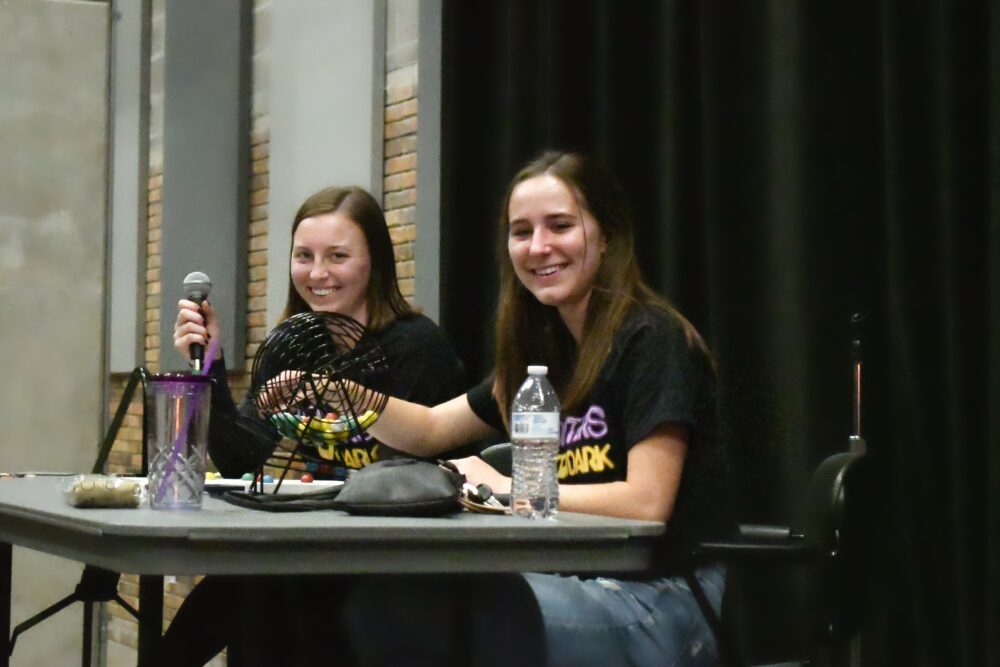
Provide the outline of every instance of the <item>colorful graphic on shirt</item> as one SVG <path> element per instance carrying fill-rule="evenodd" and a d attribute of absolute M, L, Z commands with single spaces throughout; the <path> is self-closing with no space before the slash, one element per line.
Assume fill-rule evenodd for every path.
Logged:
<path fill-rule="evenodd" d="M 359 469 L 379 460 L 378 442 L 365 432 L 351 437 L 347 443 L 317 447 L 317 451 L 321 458 L 336 464 L 340 464 L 349 469 Z"/>
<path fill-rule="evenodd" d="M 378 443 L 365 432 L 350 435 L 352 429 L 358 426 L 363 429 L 371 425 L 378 415 L 370 410 L 364 413 L 356 424 L 352 418 L 342 416 L 333 418 L 307 417 L 287 412 L 280 412 L 270 416 L 270 421 L 282 435 L 315 448 L 318 457 L 333 464 L 339 464 L 350 469 L 360 469 L 378 460 Z"/>
<path fill-rule="evenodd" d="M 567 417 L 563 420 L 561 436 L 561 450 L 557 457 L 557 474 L 560 481 L 585 474 L 600 473 L 616 468 L 610 454 L 612 444 L 599 442 L 609 434 L 605 411 L 601 406 L 593 405 L 580 417 Z"/>
<path fill-rule="evenodd" d="M 608 431 L 605 412 L 602 407 L 594 405 L 589 408 L 582 418 L 578 417 L 566 417 L 563 421 L 561 439 L 564 447 L 574 444 L 583 439 L 597 440 L 604 437 Z"/>

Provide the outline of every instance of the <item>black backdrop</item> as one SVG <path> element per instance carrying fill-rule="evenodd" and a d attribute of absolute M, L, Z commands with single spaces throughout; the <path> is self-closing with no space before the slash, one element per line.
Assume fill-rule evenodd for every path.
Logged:
<path fill-rule="evenodd" d="M 864 664 L 1000 664 L 1000 568 L 1000 420 L 1000 281 L 1000 83 L 997 72 L 1000 12 L 986 1 L 707 2 L 445 0 L 443 21 L 442 324 L 474 373 L 488 371 L 496 290 L 494 227 L 504 187 L 519 165 L 546 147 L 584 150 L 599 156 L 615 171 L 631 198 L 638 226 L 639 254 L 647 279 L 686 313 L 706 336 L 719 361 L 725 438 L 735 464 L 744 520 L 787 520 L 810 472 L 827 454 L 844 449 L 851 427 L 849 353 L 851 312 L 866 312 L 863 432 L 879 476 L 878 539 L 873 543 L 864 649 Z"/>

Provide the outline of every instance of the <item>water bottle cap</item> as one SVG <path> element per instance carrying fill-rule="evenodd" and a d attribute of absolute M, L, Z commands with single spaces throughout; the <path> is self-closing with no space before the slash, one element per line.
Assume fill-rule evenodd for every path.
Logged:
<path fill-rule="evenodd" d="M 543 365 L 528 365 L 528 375 L 547 375 L 547 366 Z"/>

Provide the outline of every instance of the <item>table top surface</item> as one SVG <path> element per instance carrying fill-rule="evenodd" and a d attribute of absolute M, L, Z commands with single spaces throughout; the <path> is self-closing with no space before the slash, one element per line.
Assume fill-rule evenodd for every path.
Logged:
<path fill-rule="evenodd" d="M 249 573 L 408 572 L 570 570 L 630 571 L 648 568 L 654 539 L 665 530 L 661 523 L 562 512 L 553 520 L 530 521 L 516 517 L 462 512 L 431 518 L 352 516 L 333 510 L 286 513 L 254 511 L 206 495 L 201 510 L 151 510 L 147 504 L 133 509 L 85 509 L 69 506 L 62 491 L 66 477 L 0 479 L 0 540 L 124 572 L 174 574 Z"/>

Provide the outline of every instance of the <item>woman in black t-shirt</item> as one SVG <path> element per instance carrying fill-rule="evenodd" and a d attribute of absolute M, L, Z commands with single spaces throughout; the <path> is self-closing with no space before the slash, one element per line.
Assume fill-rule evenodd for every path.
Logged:
<path fill-rule="evenodd" d="M 576 154 L 546 153 L 520 170 L 509 187 L 500 216 L 499 242 L 503 252 L 494 376 L 467 394 L 432 408 L 392 398 L 369 432 L 395 448 L 421 456 L 434 456 L 508 426 L 511 402 L 529 364 L 545 364 L 562 404 L 562 435 L 558 464 L 560 510 L 667 522 L 666 534 L 659 553 L 658 570 L 639 581 L 524 574 L 542 617 L 549 665 L 675 665 L 716 664 L 719 655 L 711 633 L 676 565 L 693 541 L 726 525 L 724 466 L 716 431 L 716 401 L 713 364 L 704 342 L 692 325 L 642 281 L 636 261 L 631 221 L 621 191 L 608 174 L 587 158 Z M 511 481 L 477 457 L 455 461 L 472 483 L 488 483 L 497 494 L 509 492 Z M 720 607 L 725 575 L 720 565 L 696 572 L 716 611 Z M 406 591 L 374 581 L 365 593 L 398 598 L 380 608 L 405 607 Z M 382 651 L 392 651 L 388 626 L 386 641 L 358 649 L 368 661 L 378 665 Z M 480 592 L 468 591 L 478 607 L 494 603 Z M 387 618 L 376 605 L 368 624 Z M 523 619 L 522 609 L 512 608 L 505 617 Z"/>
<path fill-rule="evenodd" d="M 383 212 L 372 196 L 359 187 L 329 187 L 310 196 L 300 207 L 293 220 L 288 296 L 282 320 L 306 311 L 334 312 L 352 317 L 366 328 L 364 335 L 376 338 L 391 370 L 386 379 L 388 392 L 419 404 L 434 405 L 454 397 L 466 388 L 463 366 L 434 322 L 412 310 L 399 291 L 392 245 Z M 259 645 L 280 650 L 280 661 L 267 664 L 313 664 L 315 655 L 330 656 L 325 626 L 316 627 L 315 593 L 328 587 L 340 591 L 339 582 L 330 577 L 237 577 L 211 576 L 201 580 L 181 606 L 163 639 L 157 658 L 164 665 L 202 665 L 228 645 L 230 664 L 247 664 L 263 658 Z M 277 436 L 260 417 L 251 395 L 237 408 L 228 385 L 221 346 L 209 371 L 214 379 L 209 434 L 209 456 L 222 475 L 235 478 L 258 469 L 277 446 Z M 174 347 L 186 358 L 193 343 L 204 345 L 219 334 L 218 314 L 207 300 L 200 307 L 190 300 L 180 300 L 174 334 Z M 387 455 L 381 444 L 367 435 L 363 441 L 352 442 L 351 456 L 342 456 L 343 448 L 334 449 L 335 459 L 323 464 L 308 463 L 316 478 L 343 477 L 347 468 L 357 468 Z M 265 643 L 271 632 L 282 636 L 280 641 Z"/>
<path fill-rule="evenodd" d="M 299 313 L 311 311 L 333 312 L 351 317 L 365 327 L 365 336 L 377 340 L 392 371 L 387 380 L 388 393 L 424 405 L 435 405 L 457 395 L 466 388 L 463 366 L 435 324 L 412 309 L 399 292 L 391 240 L 382 210 L 369 193 L 358 187 L 328 187 L 307 198 L 293 218 L 288 295 L 281 321 Z M 259 417 L 251 395 L 237 408 L 229 388 L 221 345 L 209 372 L 214 381 L 210 419 L 209 454 L 217 469 L 227 478 L 236 478 L 258 469 L 278 444 L 277 436 Z M 187 358 L 192 344 L 207 345 L 208 339 L 219 336 L 218 314 L 209 302 L 199 305 L 183 298 L 179 302 L 174 334 L 174 347 Z M 347 469 L 360 467 L 383 456 L 378 443 L 370 438 L 356 446 L 356 455 L 341 458 L 341 448 L 334 449 L 335 459 L 323 463 L 309 462 L 306 467 L 317 478 L 344 478 Z"/>

